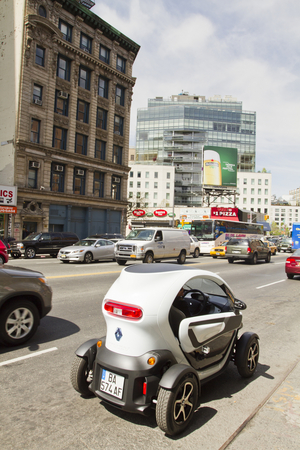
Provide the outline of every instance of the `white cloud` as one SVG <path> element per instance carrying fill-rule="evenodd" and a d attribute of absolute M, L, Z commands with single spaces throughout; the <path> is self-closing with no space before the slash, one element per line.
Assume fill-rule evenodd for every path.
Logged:
<path fill-rule="evenodd" d="M 140 45 L 141 49 L 134 64 L 133 75 L 137 77 L 132 106 L 131 127 L 131 144 L 135 143 L 135 129 L 137 108 L 146 108 L 148 99 L 158 96 L 166 98 L 183 90 L 191 93 L 209 97 L 215 94 L 232 95 L 243 102 L 243 110 L 257 111 L 257 171 L 263 166 L 272 171 L 272 184 L 277 195 L 286 194 L 289 190 L 300 187 L 300 181 L 297 169 L 300 165 L 299 98 L 299 82 L 300 60 L 299 53 L 300 29 L 299 24 L 300 2 L 296 0 L 285 2 L 278 0 L 255 0 L 251 2 L 244 0 L 211 0 L 207 2 L 196 0 L 154 0 L 150 3 L 145 0 L 129 0 L 125 3 L 120 0 L 96 0 L 96 6 L 91 10 Z"/>

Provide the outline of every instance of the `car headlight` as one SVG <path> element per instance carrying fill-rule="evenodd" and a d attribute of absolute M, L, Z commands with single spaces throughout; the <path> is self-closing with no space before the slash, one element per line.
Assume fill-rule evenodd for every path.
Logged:
<path fill-rule="evenodd" d="M 46 278 L 47 277 L 42 276 L 44 277 L 39 277 L 39 280 L 44 284 L 48 286 L 49 286 L 49 284 Z"/>
<path fill-rule="evenodd" d="M 23 243 L 18 243 L 17 246 L 17 248 L 24 248 L 24 247 Z"/>

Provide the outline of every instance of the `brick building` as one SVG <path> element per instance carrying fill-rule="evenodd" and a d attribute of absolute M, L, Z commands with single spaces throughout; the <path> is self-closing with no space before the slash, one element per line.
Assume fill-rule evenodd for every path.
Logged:
<path fill-rule="evenodd" d="M 132 67 L 140 47 L 88 9 L 95 4 L 89 0 L 12 0 L 1 4 L 0 9 L 2 35 L 1 62 L 1 77 L 0 136 L 2 144 L 0 148 L 0 184 L 18 187 L 17 214 L 10 217 L 12 233 L 17 240 L 28 231 L 74 231 L 81 237 L 98 232 L 124 232 L 126 215 L 130 114 L 131 101 L 135 79 L 132 75 Z"/>

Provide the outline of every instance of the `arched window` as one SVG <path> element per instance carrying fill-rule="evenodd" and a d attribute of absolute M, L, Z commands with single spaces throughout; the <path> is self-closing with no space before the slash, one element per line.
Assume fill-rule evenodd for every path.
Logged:
<path fill-rule="evenodd" d="M 38 11 L 38 12 L 40 16 L 46 18 L 47 16 L 47 14 L 46 10 L 44 6 L 40 5 Z"/>

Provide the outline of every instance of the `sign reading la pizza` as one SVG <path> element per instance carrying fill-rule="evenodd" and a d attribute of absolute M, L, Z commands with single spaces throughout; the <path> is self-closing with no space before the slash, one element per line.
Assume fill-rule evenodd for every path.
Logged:
<path fill-rule="evenodd" d="M 159 209 L 154 211 L 154 215 L 157 217 L 163 217 L 167 215 L 167 211 L 165 210 Z"/>
<path fill-rule="evenodd" d="M 17 204 L 17 187 L 15 186 L 6 186 L 0 185 L 0 206 L 16 206 Z"/>
<path fill-rule="evenodd" d="M 144 210 L 138 209 L 135 210 L 134 211 L 133 209 L 132 214 L 137 217 L 141 217 L 145 215 L 146 214 Z"/>

